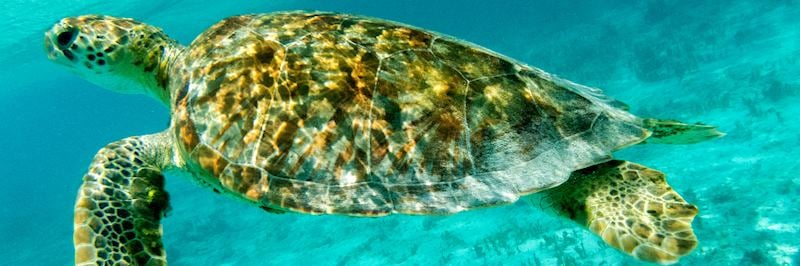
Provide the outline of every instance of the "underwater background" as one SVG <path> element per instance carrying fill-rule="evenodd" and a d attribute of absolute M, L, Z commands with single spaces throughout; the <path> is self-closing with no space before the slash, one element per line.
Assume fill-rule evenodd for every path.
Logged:
<path fill-rule="evenodd" d="M 73 206 L 78 186 L 95 152 L 107 143 L 126 137 L 162 131 L 168 123 L 168 110 L 145 96 L 121 95 L 92 85 L 47 60 L 43 48 L 43 33 L 62 17 L 93 13 L 131 17 L 163 28 L 171 36 L 186 45 L 207 27 L 229 15 L 301 9 L 346 12 L 394 20 L 451 35 L 475 43 L 573 81 L 602 89 L 609 95 L 629 104 L 633 113 L 647 117 L 671 118 L 716 125 L 729 134 L 721 139 L 694 145 L 640 145 L 618 152 L 615 157 L 634 161 L 665 172 L 672 186 L 701 210 L 693 224 L 701 245 L 679 263 L 687 265 L 800 265 L 800 106 L 800 0 L 705 1 L 681 0 L 623 1 L 618 0 L 468 1 L 216 1 L 56 1 L 6 0 L 1 2 L 0 79 L 0 252 L 2 265 L 67 265 L 73 262 L 72 231 Z M 510 265 L 641 264 L 604 244 L 598 237 L 566 220 L 543 214 L 525 203 L 440 217 L 394 216 L 376 219 L 270 213 L 214 193 L 181 176 L 166 176 L 172 210 L 163 222 L 168 261 L 174 265 L 258 265 L 277 264 L 368 265 L 401 264 L 505 264 Z"/>

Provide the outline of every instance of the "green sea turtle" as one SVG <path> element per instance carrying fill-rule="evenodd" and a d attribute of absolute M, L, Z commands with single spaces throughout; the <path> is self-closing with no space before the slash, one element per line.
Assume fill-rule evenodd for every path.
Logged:
<path fill-rule="evenodd" d="M 215 192 L 232 195 L 274 213 L 291 212 L 374 217 L 392 214 L 451 214 L 471 209 L 512 203 L 524 196 L 535 197 L 536 205 L 582 224 L 615 248 L 642 260 L 669 263 L 689 253 L 698 244 L 690 224 L 698 211 L 667 184 L 662 173 L 628 161 L 611 160 L 611 152 L 639 143 L 693 143 L 722 136 L 714 127 L 668 120 L 646 119 L 629 114 L 625 105 L 602 94 L 599 90 L 572 83 L 464 41 L 398 23 L 351 15 L 328 13 L 287 12 L 230 17 L 216 24 L 185 47 L 171 39 L 158 28 L 130 19 L 91 15 L 63 19 L 44 35 L 48 57 L 92 82 L 118 92 L 148 94 L 168 106 L 172 116 L 169 128 L 161 133 L 127 138 L 107 145 L 97 153 L 80 187 L 75 208 L 74 233 L 76 264 L 166 264 L 160 220 L 169 205 L 162 172 L 169 169 L 185 171 Z"/>

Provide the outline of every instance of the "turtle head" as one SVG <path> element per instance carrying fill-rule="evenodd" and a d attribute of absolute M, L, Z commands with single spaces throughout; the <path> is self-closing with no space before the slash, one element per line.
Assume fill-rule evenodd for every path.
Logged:
<path fill-rule="evenodd" d="M 76 17 L 64 18 L 53 26 L 45 35 L 44 43 L 48 58 L 66 67 L 91 82 L 111 90 L 124 93 L 151 95 L 165 103 L 169 102 L 168 73 L 172 63 L 176 60 L 181 47 L 158 28 L 131 19 L 94 15 L 87 15 Z"/>

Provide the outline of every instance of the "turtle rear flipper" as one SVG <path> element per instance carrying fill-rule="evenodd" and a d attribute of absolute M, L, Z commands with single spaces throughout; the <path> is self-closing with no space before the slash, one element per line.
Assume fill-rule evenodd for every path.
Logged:
<path fill-rule="evenodd" d="M 653 133 L 644 143 L 671 144 L 692 144 L 721 137 L 725 135 L 714 126 L 697 123 L 698 124 L 689 124 L 674 120 L 669 120 L 653 119 L 651 118 L 642 120 L 644 128 L 646 128 Z"/>
<path fill-rule="evenodd" d="M 624 161 L 611 161 L 575 172 L 566 183 L 545 192 L 544 198 L 554 211 L 568 217 L 585 226 L 602 238 L 608 244 L 630 255 L 642 260 L 660 263 L 674 263 L 681 257 L 688 254 L 696 247 L 698 242 L 692 230 L 691 223 L 698 210 L 694 205 L 688 203 L 666 183 L 664 173 L 636 164 Z"/>
<path fill-rule="evenodd" d="M 75 265 L 166 265 L 166 257 L 161 238 L 162 234 L 160 219 L 168 208 L 168 195 L 164 189 L 164 178 L 161 171 L 166 153 L 159 151 L 162 147 L 168 149 L 165 140 L 166 134 L 132 137 L 109 144 L 97 153 L 80 189 L 75 208 L 74 227 Z"/>

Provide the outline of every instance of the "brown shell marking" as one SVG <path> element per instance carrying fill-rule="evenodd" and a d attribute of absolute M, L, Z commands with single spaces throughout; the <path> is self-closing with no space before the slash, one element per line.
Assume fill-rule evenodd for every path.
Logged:
<path fill-rule="evenodd" d="M 340 213 L 356 215 L 382 215 L 394 212 L 413 213 L 450 213 L 474 207 L 512 202 L 521 194 L 563 182 L 572 170 L 553 170 L 594 163 L 613 149 L 635 142 L 645 134 L 640 128 L 607 116 L 599 106 L 571 91 L 559 86 L 533 69 L 515 63 L 482 49 L 431 33 L 386 21 L 334 14 L 279 13 L 235 17 L 222 21 L 204 33 L 190 47 L 186 63 L 189 81 L 187 97 L 176 100 L 176 129 L 185 147 L 205 172 L 217 177 L 224 187 L 269 207 L 316 213 Z M 604 133 L 609 140 L 599 143 Z M 582 138 L 568 141 L 564 138 Z"/>

